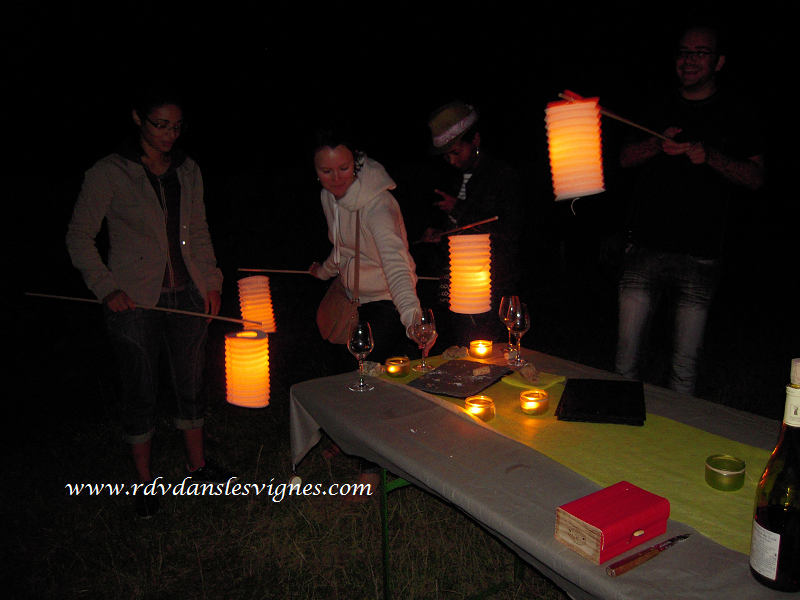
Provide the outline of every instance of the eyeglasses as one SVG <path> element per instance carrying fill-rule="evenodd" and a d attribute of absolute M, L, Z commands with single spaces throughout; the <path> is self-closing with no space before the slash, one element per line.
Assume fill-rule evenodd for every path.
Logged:
<path fill-rule="evenodd" d="M 171 130 L 177 134 L 179 134 L 186 131 L 187 127 L 186 123 L 181 123 L 177 125 L 170 127 L 169 125 L 162 123 L 157 123 L 153 121 L 149 118 L 145 116 L 145 120 L 158 130 L 161 131 Z"/>
<path fill-rule="evenodd" d="M 675 60 L 694 58 L 700 60 L 704 60 L 708 57 L 717 55 L 717 52 L 701 51 L 694 51 L 680 50 L 675 52 L 674 57 Z"/>

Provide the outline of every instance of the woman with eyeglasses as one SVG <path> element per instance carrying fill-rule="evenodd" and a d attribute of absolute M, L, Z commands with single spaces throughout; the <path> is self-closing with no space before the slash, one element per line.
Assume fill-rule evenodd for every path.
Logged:
<path fill-rule="evenodd" d="M 220 311 L 222 278 L 216 260 L 206 221 L 201 173 L 196 163 L 174 145 L 186 127 L 181 103 L 168 93 L 156 92 L 143 99 L 132 111 L 133 139 L 95 164 L 87 173 L 67 231 L 67 244 L 74 266 L 79 269 L 88 287 L 103 302 L 107 328 L 120 368 L 122 383 L 122 428 L 140 483 L 154 480 L 150 468 L 151 440 L 154 433 L 160 356 L 165 358 L 175 396 L 171 408 L 174 426 L 182 431 L 187 459 L 186 474 L 199 481 L 227 481 L 233 474 L 205 459 L 203 444 L 204 391 L 202 377 L 208 319 L 141 308 L 154 306 L 217 315 Z M 134 495 L 136 513 L 148 519 L 158 510 L 158 496 Z M 94 241 L 104 221 L 107 225 L 109 244 L 107 261 L 102 258 Z"/>

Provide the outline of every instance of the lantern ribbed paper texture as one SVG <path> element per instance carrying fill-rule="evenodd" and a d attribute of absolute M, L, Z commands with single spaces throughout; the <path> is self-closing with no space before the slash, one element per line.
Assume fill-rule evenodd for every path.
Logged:
<path fill-rule="evenodd" d="M 249 322 L 244 325 L 244 329 L 258 329 L 270 333 L 276 332 L 268 276 L 251 276 L 238 280 L 240 304 L 243 319 L 262 322 L 261 326 Z"/>
<path fill-rule="evenodd" d="M 475 235 L 449 236 L 450 260 L 450 308 L 453 312 L 463 314 L 477 314 L 486 312 L 491 309 L 491 285 L 490 268 L 491 258 L 489 234 L 479 234 Z"/>
<path fill-rule="evenodd" d="M 576 101 L 564 101 L 547 104 L 545 120 L 547 132 L 553 188 L 557 201 L 595 194 L 605 191 L 603 174 L 601 132 L 601 119 L 598 97 Z"/>
<path fill-rule="evenodd" d="M 226 335 L 225 344 L 225 354 L 227 397 L 228 403 L 239 406 L 251 408 L 261 408 L 269 405 L 269 374 L 268 337 L 265 332 L 258 330 L 244 330 L 230 333 Z"/>

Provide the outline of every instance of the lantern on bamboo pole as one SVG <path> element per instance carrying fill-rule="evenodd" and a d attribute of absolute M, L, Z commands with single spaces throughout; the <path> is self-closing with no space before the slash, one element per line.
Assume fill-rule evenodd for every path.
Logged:
<path fill-rule="evenodd" d="M 545 115 L 553 187 L 556 201 L 572 199 L 605 191 L 603 173 L 601 131 L 601 111 L 598 98 L 579 98 L 549 103 L 545 111 Z"/>
<path fill-rule="evenodd" d="M 245 329 L 258 329 L 270 334 L 276 331 L 275 323 L 268 277 L 261 275 L 245 277 L 238 281 L 240 303 L 243 319 L 262 322 L 260 326 L 255 324 L 245 325 Z"/>
<path fill-rule="evenodd" d="M 491 284 L 490 267 L 491 261 L 490 234 L 474 234 L 476 235 L 449 236 L 450 266 L 450 308 L 453 312 L 463 314 L 479 314 L 491 310 Z"/>
<path fill-rule="evenodd" d="M 225 355 L 227 400 L 229 404 L 250 408 L 261 408 L 269 405 L 269 364 L 268 337 L 266 333 L 260 330 L 246 330 L 227 333 L 225 341 Z"/>

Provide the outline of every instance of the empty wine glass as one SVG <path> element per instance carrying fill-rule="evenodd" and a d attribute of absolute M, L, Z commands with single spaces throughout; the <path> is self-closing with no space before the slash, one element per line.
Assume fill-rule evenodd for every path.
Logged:
<path fill-rule="evenodd" d="M 363 366 L 363 362 L 366 357 L 372 350 L 374 346 L 373 337 L 369 323 L 365 321 L 358 321 L 351 324 L 348 345 L 348 349 L 359 362 L 359 381 L 348 387 L 353 391 L 363 392 L 373 390 L 374 386 L 364 382 Z"/>
<path fill-rule="evenodd" d="M 518 296 L 510 295 L 502 297 L 499 310 L 499 317 L 504 324 L 508 329 L 508 347 L 501 348 L 501 351 L 509 351 L 514 349 L 509 322 L 509 313 L 512 308 L 518 309 L 520 302 Z"/>
<path fill-rule="evenodd" d="M 525 362 L 522 358 L 521 349 L 521 337 L 530 329 L 530 320 L 527 305 L 523 303 L 516 308 L 509 309 L 509 322 L 508 326 L 511 334 L 514 338 L 516 347 L 517 356 L 512 360 L 508 363 L 513 366 L 524 366 Z"/>
<path fill-rule="evenodd" d="M 412 325 L 412 329 L 411 333 L 414 340 L 418 343 L 419 347 L 422 351 L 422 362 L 412 368 L 418 372 L 426 372 L 435 368 L 426 364 L 425 359 L 427 358 L 428 350 L 427 345 L 429 341 L 435 338 L 436 334 L 436 329 L 432 309 L 422 308 L 415 310 Z"/>

